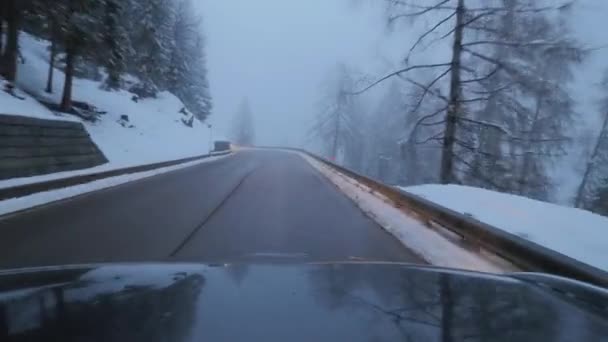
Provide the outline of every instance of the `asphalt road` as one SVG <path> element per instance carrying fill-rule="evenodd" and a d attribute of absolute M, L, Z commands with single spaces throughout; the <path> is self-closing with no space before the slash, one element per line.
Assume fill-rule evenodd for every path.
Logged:
<path fill-rule="evenodd" d="M 0 268 L 98 262 L 171 261 L 219 262 L 264 260 L 289 261 L 343 261 L 355 258 L 384 261 L 420 262 L 419 258 L 401 245 L 399 241 L 363 214 L 351 201 L 296 153 L 270 150 L 247 150 L 228 157 L 89 194 L 0 218 Z"/>

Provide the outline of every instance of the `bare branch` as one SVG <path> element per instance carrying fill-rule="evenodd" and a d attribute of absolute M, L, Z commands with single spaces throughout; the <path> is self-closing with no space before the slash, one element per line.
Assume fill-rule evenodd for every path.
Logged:
<path fill-rule="evenodd" d="M 571 5 L 575 1 L 570 1 L 557 6 L 532 7 L 525 8 L 525 7 L 519 9 L 515 9 L 504 7 L 494 7 L 472 8 L 467 8 L 467 11 L 472 12 L 486 12 L 490 11 L 495 12 L 503 12 L 526 13 L 537 13 L 547 11 L 557 10 L 561 10 Z"/>
<path fill-rule="evenodd" d="M 480 98 L 462 99 L 457 101 L 457 102 L 462 103 L 468 103 L 477 102 L 486 101 L 490 99 L 490 97 L 478 97 Z"/>
<path fill-rule="evenodd" d="M 463 43 L 462 46 L 490 45 L 498 45 L 516 47 L 544 46 L 555 46 L 559 44 L 559 42 L 521 42 L 494 41 L 488 40 L 481 40 L 483 41 L 478 41 Z"/>
<path fill-rule="evenodd" d="M 423 9 L 419 11 L 415 12 L 401 14 L 390 17 L 389 18 L 389 23 L 391 23 L 396 20 L 401 18 L 408 17 L 412 17 L 422 15 L 429 12 L 434 10 L 439 9 L 445 4 L 449 2 L 451 0 L 443 0 L 436 4 L 428 7 L 422 7 Z"/>
<path fill-rule="evenodd" d="M 413 136 L 418 129 L 424 122 L 424 121 L 434 117 L 438 115 L 447 110 L 448 106 L 446 106 L 430 114 L 424 116 L 419 119 L 414 125 L 407 139 L 408 140 Z"/>
<path fill-rule="evenodd" d="M 424 91 L 422 95 L 421 93 L 420 99 L 419 99 L 414 107 L 410 112 L 411 113 L 412 113 L 418 110 L 427 94 L 431 89 L 435 83 L 436 83 L 446 75 L 452 70 L 452 69 L 451 65 L 450 68 L 447 69 L 433 80 L 427 85 L 423 88 Z"/>
<path fill-rule="evenodd" d="M 466 28 L 467 26 L 484 17 L 493 14 L 492 12 L 487 12 L 489 13 L 483 13 L 476 16 L 464 22 L 463 22 L 461 26 Z M 456 29 L 460 26 L 456 26 L 442 36 L 432 42 L 435 42 L 446 38 L 456 31 Z"/>
<path fill-rule="evenodd" d="M 501 68 L 502 67 L 498 66 L 488 74 L 487 75 L 480 78 L 474 79 L 464 80 L 460 82 L 462 83 L 474 83 L 486 80 L 487 79 L 488 79 L 498 72 Z"/>
<path fill-rule="evenodd" d="M 511 82 L 509 83 L 504 85 L 500 87 L 488 90 L 468 90 L 471 92 L 475 94 L 482 95 L 492 95 L 500 92 L 509 88 L 515 84 L 515 82 Z"/>
<path fill-rule="evenodd" d="M 439 63 L 437 64 L 417 65 L 408 67 L 394 72 L 387 75 L 381 78 L 362 90 L 349 94 L 353 95 L 359 95 L 375 86 L 380 83 L 390 78 L 416 69 L 431 68 L 446 66 L 451 65 L 451 63 Z"/>
<path fill-rule="evenodd" d="M 442 131 L 425 139 L 421 141 L 413 141 L 413 143 L 419 145 L 424 144 L 430 141 L 436 140 L 437 141 L 441 141 L 443 138 L 443 134 L 444 132 Z"/>
<path fill-rule="evenodd" d="M 410 78 L 398 76 L 402 79 L 422 89 L 427 89 L 424 85 Z M 429 89 L 428 93 L 433 95 L 440 99 L 444 100 L 446 103 L 449 102 L 448 98 L 440 93 L 429 88 Z"/>
<path fill-rule="evenodd" d="M 413 44 L 408 53 L 406 58 L 405 59 L 406 63 L 408 62 L 411 55 L 414 50 L 427 36 L 433 32 L 443 24 L 455 16 L 458 13 L 454 10 L 450 15 L 440 21 L 430 29 L 418 37 L 417 41 Z"/>

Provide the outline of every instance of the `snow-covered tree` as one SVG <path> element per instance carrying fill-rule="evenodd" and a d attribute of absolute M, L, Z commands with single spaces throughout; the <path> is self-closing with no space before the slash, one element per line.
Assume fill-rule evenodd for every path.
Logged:
<path fill-rule="evenodd" d="M 249 102 L 246 98 L 241 103 L 233 119 L 232 136 L 233 142 L 240 145 L 249 146 L 253 145 L 255 142 L 255 131 L 254 127 L 253 116 Z"/>
<path fill-rule="evenodd" d="M 140 1 L 129 1 L 127 9 L 128 17 L 125 18 L 130 41 L 133 49 L 128 59 L 128 67 L 142 82 L 134 86 L 131 90 L 141 97 L 155 97 L 159 89 L 166 89 L 167 84 L 166 78 L 173 48 L 174 39 L 171 26 L 175 16 L 175 6 L 171 0 L 144 0 Z"/>
<path fill-rule="evenodd" d="M 125 13 L 124 9 L 119 0 L 104 0 L 103 9 L 103 21 L 100 28 L 100 36 L 101 40 L 98 45 L 102 47 L 101 52 L 100 60 L 108 75 L 103 86 L 110 90 L 116 90 L 121 86 L 120 77 L 126 70 L 126 60 L 127 56 L 130 52 L 130 42 L 125 27 L 123 26 Z"/>
<path fill-rule="evenodd" d="M 212 105 L 207 74 L 205 48 L 205 42 L 201 27 L 201 19 L 195 15 L 190 0 L 181 0 L 178 6 L 171 26 L 173 41 L 166 77 L 167 88 L 184 102 L 190 111 L 194 113 L 197 118 L 202 121 L 211 113 Z"/>

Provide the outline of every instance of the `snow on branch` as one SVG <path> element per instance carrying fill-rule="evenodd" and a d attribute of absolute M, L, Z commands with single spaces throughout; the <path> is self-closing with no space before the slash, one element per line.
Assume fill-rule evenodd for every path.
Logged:
<path fill-rule="evenodd" d="M 458 119 L 465 122 L 474 124 L 479 125 L 481 126 L 495 129 L 503 133 L 508 136 L 513 136 L 509 130 L 502 126 L 501 125 L 481 120 L 477 120 L 463 117 L 459 117 Z"/>

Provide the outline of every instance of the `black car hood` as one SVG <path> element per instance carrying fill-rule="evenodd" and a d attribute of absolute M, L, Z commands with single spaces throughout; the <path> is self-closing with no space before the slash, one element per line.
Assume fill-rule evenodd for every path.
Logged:
<path fill-rule="evenodd" d="M 271 265 L 126 264 L 79 267 L 49 268 L 0 272 L 0 341 L 19 341 L 330 341 L 596 341 L 608 339 L 605 299 L 601 289 L 588 289 L 582 297 L 571 291 L 561 291 L 550 283 L 536 282 L 534 277 L 515 278 L 396 264 L 347 264 Z"/>

